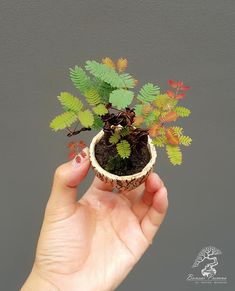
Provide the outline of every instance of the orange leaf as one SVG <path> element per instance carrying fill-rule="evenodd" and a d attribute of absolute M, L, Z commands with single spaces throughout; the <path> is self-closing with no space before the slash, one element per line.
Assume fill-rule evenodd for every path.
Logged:
<path fill-rule="evenodd" d="M 177 134 L 175 132 L 173 128 L 169 128 L 165 131 L 166 133 L 166 137 L 169 143 L 173 145 L 178 145 L 179 143 L 179 138 Z"/>
<path fill-rule="evenodd" d="M 185 94 L 183 93 L 179 94 L 178 93 L 175 97 L 175 99 L 179 99 L 177 100 L 182 99 L 185 97 Z"/>
<path fill-rule="evenodd" d="M 107 57 L 106 57 L 102 59 L 102 63 L 108 66 L 109 67 L 116 69 L 114 68 L 116 67 L 114 62 L 113 62 L 111 58 Z"/>
<path fill-rule="evenodd" d="M 174 98 L 175 95 L 173 91 L 169 90 L 167 90 L 166 93 L 167 93 L 169 97 Z"/>
<path fill-rule="evenodd" d="M 125 71 L 126 67 L 127 69 L 128 63 L 128 62 L 126 58 L 119 58 L 117 62 L 117 67 L 119 72 L 121 72 Z"/>
<path fill-rule="evenodd" d="M 158 135 L 160 126 L 160 125 L 156 123 L 152 125 L 149 129 L 149 135 L 152 137 L 156 137 Z"/>
<path fill-rule="evenodd" d="M 178 84 L 178 82 L 172 80 L 168 80 L 168 84 L 173 88 L 177 88 Z"/>
<path fill-rule="evenodd" d="M 76 142 L 74 141 L 72 141 L 67 144 L 67 145 L 70 150 L 74 150 L 76 147 Z"/>
<path fill-rule="evenodd" d="M 161 122 L 170 122 L 175 121 L 178 117 L 177 113 L 173 111 L 169 112 L 165 114 L 159 118 Z"/>
<path fill-rule="evenodd" d="M 86 146 L 85 142 L 82 140 L 81 140 L 77 143 L 78 147 L 83 148 L 87 147 Z"/>
<path fill-rule="evenodd" d="M 144 120 L 145 119 L 141 116 L 135 116 L 134 121 L 134 125 L 138 126 L 142 124 Z"/>

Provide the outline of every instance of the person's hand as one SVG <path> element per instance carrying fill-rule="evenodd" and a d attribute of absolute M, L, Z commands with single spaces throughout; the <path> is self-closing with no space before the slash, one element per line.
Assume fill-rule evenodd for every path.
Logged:
<path fill-rule="evenodd" d="M 74 291 L 88 291 L 113 290 L 120 284 L 144 253 L 151 243 L 163 220 L 168 206 L 167 191 L 163 183 L 157 174 L 151 173 L 145 183 L 134 190 L 121 193 L 112 192 L 112 187 L 95 178 L 90 187 L 81 199 L 77 202 L 77 187 L 86 176 L 90 166 L 88 152 L 86 148 L 86 156 L 78 163 L 73 160 L 58 167 L 55 172 L 51 194 L 45 210 L 45 215 L 37 247 L 34 265 L 29 276 L 21 290 L 45 291 L 49 290 Z"/>

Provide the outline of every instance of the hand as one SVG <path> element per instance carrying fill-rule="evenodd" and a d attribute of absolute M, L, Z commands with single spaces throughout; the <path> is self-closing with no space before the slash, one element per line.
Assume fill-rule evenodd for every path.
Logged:
<path fill-rule="evenodd" d="M 88 155 L 88 149 L 85 148 L 86 156 L 78 163 L 74 160 L 59 166 L 55 171 L 51 194 L 45 210 L 45 215 L 37 247 L 34 265 L 30 275 L 21 290 L 45 291 L 50 290 L 73 291 L 88 291 L 113 290 L 120 284 L 144 253 L 151 243 L 164 218 L 168 206 L 167 191 L 157 174 L 151 173 L 145 183 L 134 190 L 121 193 L 112 193 L 112 187 L 95 178 L 90 187 L 81 199 L 77 202 L 77 187 L 86 176 L 90 166 Z"/>

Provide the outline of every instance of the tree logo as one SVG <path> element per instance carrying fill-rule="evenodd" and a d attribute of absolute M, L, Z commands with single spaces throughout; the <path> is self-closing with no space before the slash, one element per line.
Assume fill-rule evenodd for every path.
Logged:
<path fill-rule="evenodd" d="M 216 273 L 217 275 L 217 271 L 216 269 L 218 265 L 218 261 L 217 256 L 222 254 L 221 250 L 213 246 L 208 246 L 204 248 L 198 253 L 198 254 L 192 266 L 192 268 L 198 268 L 199 266 L 202 267 L 200 270 L 202 277 L 198 276 L 199 277 L 196 277 L 192 274 L 188 274 L 187 279 L 187 281 L 193 281 L 196 283 L 227 283 L 227 278 L 225 277 L 215 277 Z"/>

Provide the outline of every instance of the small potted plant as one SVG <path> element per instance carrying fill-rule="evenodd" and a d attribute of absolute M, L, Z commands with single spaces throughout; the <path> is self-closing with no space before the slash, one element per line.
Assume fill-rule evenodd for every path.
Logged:
<path fill-rule="evenodd" d="M 125 72 L 128 63 L 126 58 L 120 58 L 115 62 L 107 57 L 100 62 L 93 60 L 86 61 L 84 68 L 77 66 L 70 68 L 70 77 L 74 85 L 85 98 L 89 108 L 78 98 L 68 92 L 61 92 L 58 98 L 65 111 L 53 119 L 49 126 L 55 131 L 66 129 L 68 131 L 67 136 L 71 137 L 85 131 L 95 130 L 100 132 L 93 139 L 90 145 L 90 160 L 96 176 L 120 191 L 133 189 L 143 183 L 152 170 L 155 163 L 157 154 L 155 147 L 165 147 L 170 162 L 174 165 L 180 165 L 182 161 L 182 155 L 179 145 L 189 146 L 192 141 L 190 137 L 183 134 L 183 128 L 171 124 L 181 117 L 189 117 L 190 109 L 178 105 L 179 101 L 185 97 L 185 93 L 190 87 L 184 85 L 182 81 L 178 82 L 168 79 L 170 89 L 163 93 L 157 84 L 147 83 L 142 86 L 136 94 L 133 90 L 139 82 L 129 74 Z M 78 148 L 86 146 L 83 141 L 73 141 L 68 144 L 70 151 L 69 158 L 77 158 L 79 163 L 80 157 L 77 153 Z M 75 122 L 75 128 L 70 128 Z"/>

